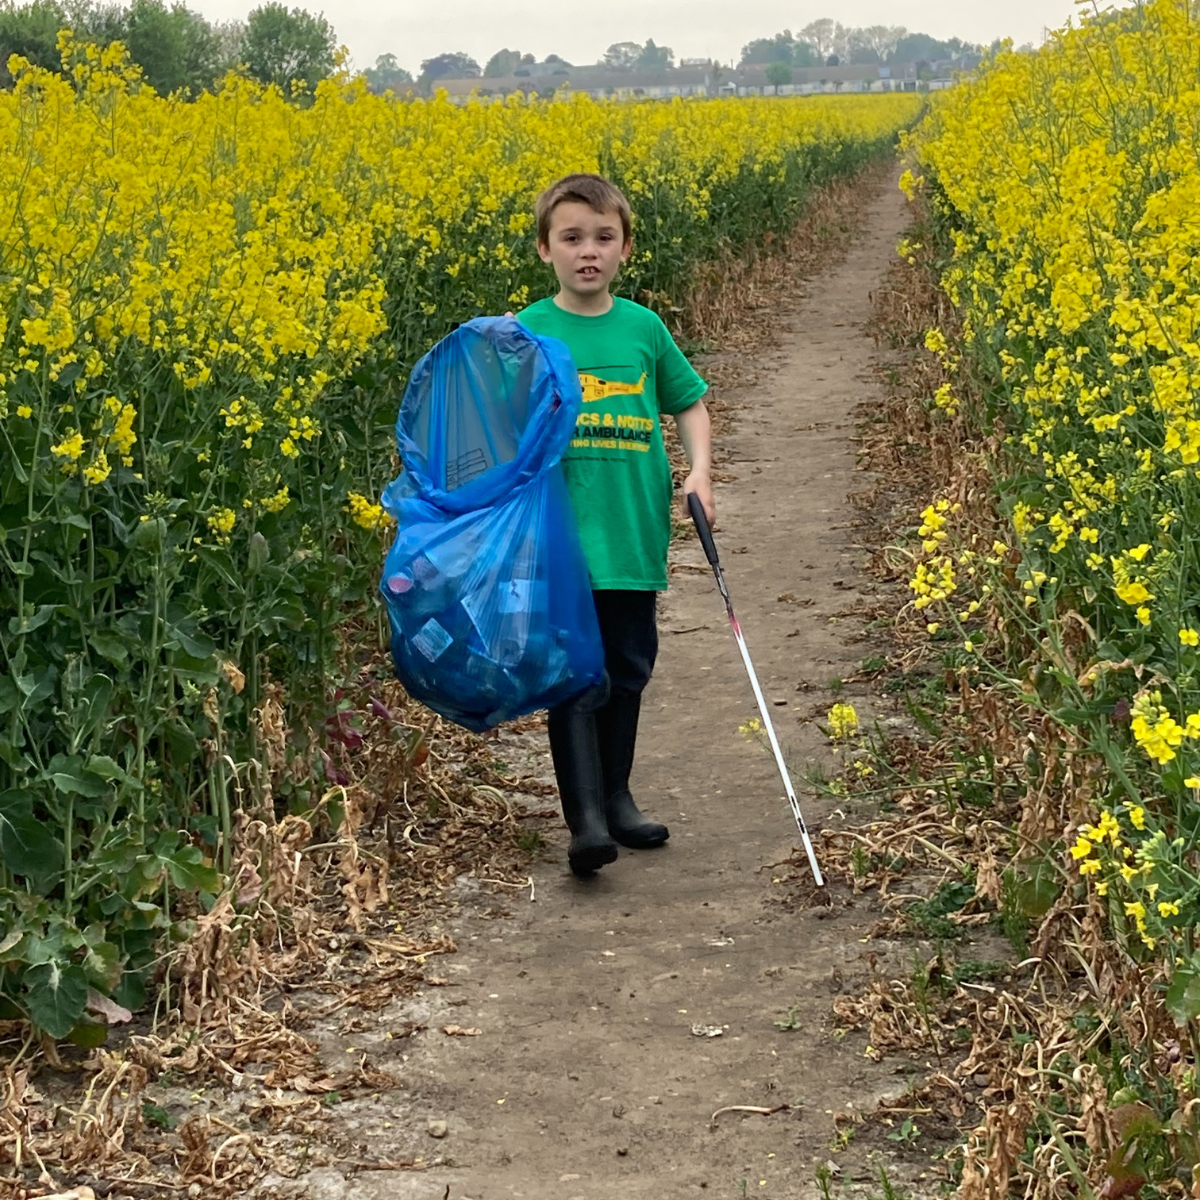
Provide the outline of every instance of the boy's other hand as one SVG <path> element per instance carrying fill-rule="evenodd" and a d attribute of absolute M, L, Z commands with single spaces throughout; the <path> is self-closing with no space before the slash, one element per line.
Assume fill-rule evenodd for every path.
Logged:
<path fill-rule="evenodd" d="M 716 518 L 715 499 L 708 471 L 693 471 L 685 480 L 683 488 L 683 507 L 684 515 L 690 517 L 687 505 L 687 497 L 694 493 L 699 497 L 710 525 L 714 525 Z"/>

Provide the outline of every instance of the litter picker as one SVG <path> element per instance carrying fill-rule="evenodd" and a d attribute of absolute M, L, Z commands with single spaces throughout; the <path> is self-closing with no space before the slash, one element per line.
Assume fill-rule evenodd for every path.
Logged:
<path fill-rule="evenodd" d="M 713 570 L 742 659 L 785 787 L 788 800 L 802 839 L 815 882 L 818 887 L 824 887 L 824 882 L 798 801 L 748 649 L 733 607 L 729 592 L 724 578 L 711 528 L 699 498 L 693 493 L 687 497 L 690 514 L 695 524 L 706 556 Z"/>

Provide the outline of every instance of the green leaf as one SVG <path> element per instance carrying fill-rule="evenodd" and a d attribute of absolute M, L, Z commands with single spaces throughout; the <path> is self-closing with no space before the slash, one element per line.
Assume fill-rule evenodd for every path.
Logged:
<path fill-rule="evenodd" d="M 186 761 L 189 757 L 198 753 L 199 748 L 195 736 L 191 730 L 175 722 L 161 727 L 161 733 L 173 756 L 182 761 Z"/>
<path fill-rule="evenodd" d="M 118 666 L 123 666 L 128 658 L 128 652 L 124 640 L 112 633 L 101 631 L 91 633 L 88 640 L 93 649 L 104 658 Z"/>
<path fill-rule="evenodd" d="M 167 928 L 169 924 L 166 915 L 159 906 L 145 901 L 134 901 L 131 907 L 131 911 L 127 925 L 128 930 L 142 931 L 155 930 Z"/>
<path fill-rule="evenodd" d="M 28 698 L 27 709 L 53 694 L 58 676 L 57 668 L 49 667 L 38 674 L 35 688 Z"/>
<path fill-rule="evenodd" d="M 74 952 L 83 947 L 83 940 L 78 929 L 59 911 L 53 915 L 44 928 L 44 936 L 32 930 L 28 930 L 24 946 L 23 961 L 30 966 L 69 961 Z"/>
<path fill-rule="evenodd" d="M 20 696 L 16 682 L 9 674 L 0 675 L 0 714 L 7 714 L 18 707 Z"/>
<path fill-rule="evenodd" d="M 29 757 L 21 751 L 25 740 L 23 731 L 17 730 L 18 741 L 15 743 L 6 736 L 0 733 L 0 761 L 11 767 L 14 774 L 18 777 L 22 777 L 35 770 L 35 765 Z"/>
<path fill-rule="evenodd" d="M 204 634 L 192 632 L 180 626 L 174 626 L 169 631 L 170 636 L 174 638 L 190 657 L 198 659 L 208 659 L 215 653 L 216 644 Z"/>
<path fill-rule="evenodd" d="M 0 857 L 7 869 L 15 875 L 30 878 L 43 879 L 57 875 L 63 864 L 63 846 L 47 824 L 30 815 L 0 816 Z"/>
<path fill-rule="evenodd" d="M 80 693 L 74 716 L 79 745 L 90 736 L 101 731 L 108 717 L 108 708 L 113 692 L 113 682 L 104 674 L 96 674 L 90 679 Z"/>
<path fill-rule="evenodd" d="M 38 673 L 24 675 L 16 674 L 14 678 L 18 687 L 25 697 L 27 710 L 52 693 L 57 677 L 57 670 L 53 667 L 48 667 Z"/>
<path fill-rule="evenodd" d="M 97 1048 L 104 1045 L 108 1036 L 108 1024 L 101 1022 L 85 1019 L 78 1022 L 65 1037 L 69 1042 L 83 1048 Z"/>
<path fill-rule="evenodd" d="M 113 943 L 106 942 L 89 948 L 83 964 L 84 971 L 92 985 L 107 991 L 115 987 L 119 981 L 122 971 L 120 951 Z"/>
<path fill-rule="evenodd" d="M 134 526 L 130 541 L 131 545 L 140 550 L 153 552 L 159 550 L 165 542 L 167 535 L 167 523 L 162 517 L 142 519 Z"/>
<path fill-rule="evenodd" d="M 146 987 L 142 973 L 137 971 L 125 970 L 113 994 L 114 1001 L 126 1008 L 136 1012 L 144 1005 L 146 997 Z"/>
<path fill-rule="evenodd" d="M 128 526 L 116 513 L 106 509 L 101 510 L 108 519 L 112 526 L 114 532 L 121 543 L 125 545 L 129 545 L 130 535 L 130 531 Z"/>
<path fill-rule="evenodd" d="M 1166 994 L 1166 1007 L 1179 1025 L 1185 1026 L 1200 1017 L 1200 974 L 1197 970 L 1194 963 L 1176 967 Z"/>
<path fill-rule="evenodd" d="M 76 1026 L 84 1012 L 88 991 L 86 975 L 80 966 L 59 961 L 51 961 L 30 968 L 24 975 L 25 999 L 30 1018 L 39 1027 L 54 1038 L 66 1038 Z"/>
<path fill-rule="evenodd" d="M 180 889 L 214 893 L 219 890 L 221 879 L 220 874 L 213 868 L 204 864 L 202 851 L 196 846 L 185 846 L 166 860 L 168 872 L 173 884 Z"/>
<path fill-rule="evenodd" d="M 56 875 L 63 866 L 63 846 L 48 823 L 34 818 L 31 797 L 26 793 L 12 790 L 0 794 L 0 860 L 11 873 L 24 877 L 42 879 Z"/>
<path fill-rule="evenodd" d="M 249 543 L 248 570 L 251 575 L 257 574 L 267 563 L 270 558 L 270 549 L 266 539 L 261 532 L 256 531 L 250 538 Z"/>
<path fill-rule="evenodd" d="M 167 1110 L 149 1099 L 143 1099 L 142 1112 L 143 1119 L 147 1124 L 151 1124 L 162 1130 L 169 1131 L 175 1127 L 175 1121 Z"/>
<path fill-rule="evenodd" d="M 56 755 L 51 764 L 49 777 L 59 791 L 94 798 L 104 796 L 108 788 L 103 780 L 85 771 L 78 756 L 69 756 Z M 59 759 L 66 760 L 60 763 Z"/>
<path fill-rule="evenodd" d="M 1039 858 L 1005 870 L 1003 877 L 1010 901 L 1021 915 L 1034 920 L 1040 920 L 1054 904 L 1062 890 L 1056 866 L 1045 859 Z"/>
<path fill-rule="evenodd" d="M 223 549 L 205 546 L 199 546 L 197 550 L 202 561 L 216 572 L 226 584 L 235 589 L 240 588 L 243 582 L 233 568 L 229 555 Z"/>
<path fill-rule="evenodd" d="M 110 756 L 102 755 L 91 755 L 87 761 L 86 768 L 89 773 L 93 774 L 106 781 L 117 780 L 128 781 L 127 773 Z"/>
<path fill-rule="evenodd" d="M 1111 713 L 1111 703 L 1093 702 L 1081 707 L 1064 707 L 1054 712 L 1053 716 L 1063 724 L 1075 726 L 1085 726 L 1105 718 Z"/>
<path fill-rule="evenodd" d="M 8 623 L 8 628 L 11 635 L 18 636 L 30 633 L 40 628 L 48 622 L 55 612 L 56 605 L 40 605 L 32 614 L 11 617 Z"/>

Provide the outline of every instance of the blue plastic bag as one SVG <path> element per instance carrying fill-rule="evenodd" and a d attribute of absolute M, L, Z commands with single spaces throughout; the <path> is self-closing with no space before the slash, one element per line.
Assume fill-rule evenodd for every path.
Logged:
<path fill-rule="evenodd" d="M 391 649 L 397 675 L 410 694 L 440 714 L 478 733 L 520 715 L 559 703 L 603 678 L 603 652 L 588 574 L 560 464 L 583 402 L 576 370 L 564 343 L 530 333 L 513 318 L 476 318 L 438 343 L 415 367 L 402 403 L 396 430 L 404 472 L 383 492 L 382 505 L 398 522 L 398 533 L 386 561 L 380 586 L 392 627 Z"/>

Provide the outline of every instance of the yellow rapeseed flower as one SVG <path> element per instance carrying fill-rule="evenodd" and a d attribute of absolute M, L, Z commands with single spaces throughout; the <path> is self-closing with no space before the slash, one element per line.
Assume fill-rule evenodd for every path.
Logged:
<path fill-rule="evenodd" d="M 763 734 L 763 726 L 759 718 L 753 717 L 742 723 L 739 727 L 739 732 L 741 736 L 749 741 L 757 741 Z"/>
<path fill-rule="evenodd" d="M 291 498 L 289 492 L 289 488 L 285 485 L 272 495 L 266 498 L 262 502 L 262 507 L 267 511 L 273 513 L 277 513 L 283 510 L 288 504 Z"/>
<path fill-rule="evenodd" d="M 365 529 L 372 531 L 381 531 L 387 528 L 393 520 L 390 515 L 385 512 L 381 506 L 370 501 L 363 495 L 351 492 L 348 497 L 347 507 L 355 523 Z"/>
<path fill-rule="evenodd" d="M 84 450 L 84 440 L 79 430 L 73 430 L 57 444 L 51 447 L 51 453 L 72 463 L 76 462 L 82 455 Z"/>
<path fill-rule="evenodd" d="M 836 740 L 846 739 L 857 734 L 859 726 L 857 714 L 853 706 L 845 703 L 836 703 L 831 708 L 827 716 L 827 720 L 831 737 Z"/>
<path fill-rule="evenodd" d="M 1141 581 L 1130 581 L 1114 588 L 1117 594 L 1126 604 L 1131 606 L 1141 604 L 1146 601 L 1155 598 Z"/>
<path fill-rule="evenodd" d="M 231 541 L 230 536 L 236 522 L 236 514 L 234 510 L 229 508 L 219 508 L 207 517 L 207 527 L 219 544 L 226 545 Z"/>

